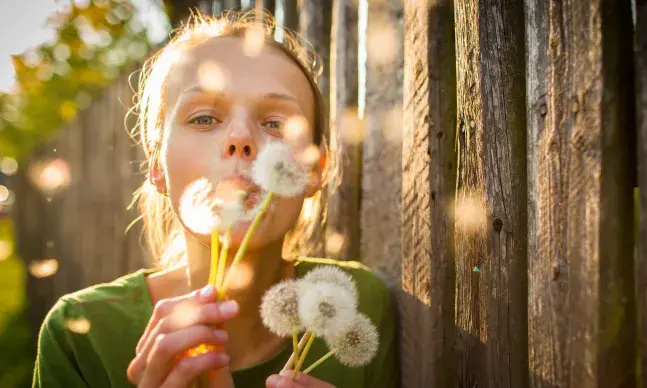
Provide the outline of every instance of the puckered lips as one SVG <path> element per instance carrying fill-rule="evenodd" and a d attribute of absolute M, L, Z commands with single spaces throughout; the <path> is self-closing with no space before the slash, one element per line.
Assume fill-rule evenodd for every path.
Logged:
<path fill-rule="evenodd" d="M 240 195 L 240 191 L 244 192 L 243 201 L 243 205 L 248 211 L 258 204 L 261 198 L 262 189 L 257 185 L 253 181 L 248 175 L 242 174 L 236 174 L 226 178 L 218 183 L 215 190 L 215 197 L 226 200 L 235 195 Z"/>

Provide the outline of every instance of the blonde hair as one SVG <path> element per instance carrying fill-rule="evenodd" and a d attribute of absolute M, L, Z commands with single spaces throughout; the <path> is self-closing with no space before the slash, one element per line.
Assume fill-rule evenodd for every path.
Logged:
<path fill-rule="evenodd" d="M 137 122 L 131 134 L 134 138 L 138 137 L 149 164 L 160 163 L 160 151 L 163 139 L 165 83 L 170 72 L 186 48 L 194 47 L 212 38 L 230 36 L 243 37 L 250 28 L 263 28 L 266 44 L 280 50 L 297 64 L 309 81 L 315 98 L 315 117 L 314 142 L 327 150 L 325 137 L 329 130 L 327 110 L 322 96 L 316 84 L 317 79 L 321 72 L 321 66 L 312 47 L 292 31 L 285 28 L 283 42 L 274 41 L 270 35 L 277 26 L 270 14 L 258 14 L 251 11 L 246 13 L 230 12 L 218 18 L 193 13 L 187 23 L 181 27 L 166 45 L 145 62 L 141 70 L 138 92 L 133 110 L 137 117 Z M 141 187 L 135 192 L 131 206 L 137 202 L 143 223 L 143 234 L 150 253 L 156 264 L 165 267 L 182 263 L 185 255 L 185 246 L 182 226 L 173 211 L 168 197 L 159 193 L 151 181 L 146 167 L 146 178 Z M 326 160 L 322 189 L 312 197 L 306 199 L 300 215 L 294 227 L 286 236 L 283 254 L 290 258 L 299 255 L 309 255 L 316 247 L 313 237 L 325 222 L 327 193 L 323 189 L 327 185 L 335 186 L 339 180 L 339 171 L 336 156 L 326 152 Z M 338 136 L 330 136 L 333 141 Z"/>

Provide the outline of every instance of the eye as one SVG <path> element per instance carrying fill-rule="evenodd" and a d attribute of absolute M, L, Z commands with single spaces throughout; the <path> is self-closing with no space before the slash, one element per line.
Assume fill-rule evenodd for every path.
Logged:
<path fill-rule="evenodd" d="M 281 135 L 283 131 L 284 124 L 283 121 L 277 120 L 266 120 L 261 124 L 270 134 L 277 135 Z"/>
<path fill-rule="evenodd" d="M 214 117 L 210 115 L 199 115 L 189 120 L 189 123 L 198 125 L 199 126 L 210 126 L 221 123 L 221 121 Z"/>

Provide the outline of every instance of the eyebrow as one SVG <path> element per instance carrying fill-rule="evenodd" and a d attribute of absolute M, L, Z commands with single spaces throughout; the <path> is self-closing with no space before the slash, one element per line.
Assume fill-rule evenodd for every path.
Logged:
<path fill-rule="evenodd" d="M 276 100 L 289 101 L 293 102 L 298 103 L 298 100 L 294 97 L 290 95 L 286 94 L 278 93 L 267 93 L 260 98 L 263 100 Z M 198 93 L 209 94 L 214 95 L 220 97 L 225 97 L 224 93 L 219 91 L 215 92 L 206 90 L 198 85 L 185 90 L 182 94 Z"/>

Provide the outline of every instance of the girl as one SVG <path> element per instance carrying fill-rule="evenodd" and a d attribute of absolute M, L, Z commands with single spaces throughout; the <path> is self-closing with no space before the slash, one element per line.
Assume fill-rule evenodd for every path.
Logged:
<path fill-rule="evenodd" d="M 286 123 L 296 118 L 307 123 L 307 143 L 321 144 L 327 128 L 326 111 L 306 52 L 289 33 L 281 44 L 270 39 L 272 29 L 267 17 L 259 25 L 252 14 L 216 19 L 197 17 L 148 63 L 142 73 L 138 128 L 149 165 L 147 179 L 140 190 L 140 202 L 149 249 L 158 260 L 158 268 L 138 271 L 107 284 L 101 284 L 62 297 L 49 313 L 41 328 L 33 385 L 37 387 L 121 387 L 133 384 L 142 387 L 188 387 L 200 376 L 208 373 L 210 387 L 338 387 L 343 388 L 396 387 L 398 377 L 395 350 L 395 310 L 391 294 L 383 282 L 358 263 L 303 259 L 283 252 L 301 248 L 312 230 L 308 215 L 318 213 L 319 192 L 334 170 L 332 156 L 313 164 L 305 194 L 293 198 L 275 197 L 270 210 L 260 222 L 242 262 L 246 280 L 228 293 L 228 301 L 218 302 L 215 288 L 207 284 L 210 261 L 210 238 L 186 227 L 179 211 L 185 189 L 201 177 L 217 185 L 224 182 L 251 192 L 256 189 L 247 176 L 259 150 L 270 141 L 287 142 Z M 264 292 L 281 280 L 300 277 L 317 265 L 337 265 L 354 277 L 359 290 L 359 311 L 368 315 L 380 333 L 380 347 L 376 357 L 366 367 L 348 368 L 331 358 L 308 375 L 300 374 L 295 381 L 279 373 L 292 352 L 291 341 L 272 334 L 262 323 L 258 308 Z M 232 231 L 230 252 L 235 252 L 250 223 L 240 221 Z M 194 357 L 177 357 L 185 351 L 201 344 L 219 345 L 214 350 Z M 324 342 L 316 339 L 305 366 L 328 352 Z"/>

